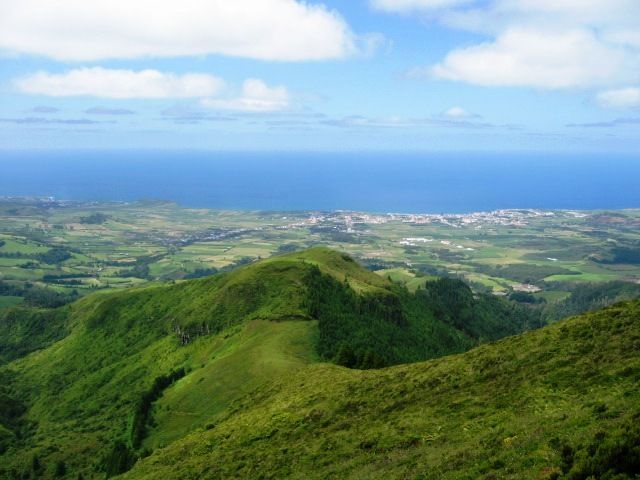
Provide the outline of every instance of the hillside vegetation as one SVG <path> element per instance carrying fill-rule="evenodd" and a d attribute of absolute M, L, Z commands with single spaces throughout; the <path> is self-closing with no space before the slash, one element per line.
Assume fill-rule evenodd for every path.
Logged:
<path fill-rule="evenodd" d="M 504 300 L 473 294 L 463 282 L 439 279 L 412 293 L 359 266 L 348 256 L 321 247 L 271 258 L 211 277 L 172 284 L 159 284 L 110 293 L 96 293 L 56 310 L 11 309 L 0 317 L 2 345 L 0 375 L 0 478 L 104 478 L 128 472 L 134 478 L 249 478 L 377 476 L 377 472 L 410 477 L 424 474 L 426 466 L 445 479 L 450 471 L 469 471 L 472 479 L 492 443 L 472 436 L 494 432 L 497 445 L 509 431 L 522 440 L 549 403 L 548 423 L 564 415 L 566 439 L 559 435 L 557 448 L 570 448 L 577 460 L 582 450 L 578 443 L 592 434 L 599 417 L 591 419 L 576 404 L 588 410 L 591 400 L 578 398 L 571 377 L 582 373 L 584 357 L 593 373 L 610 364 L 625 372 L 607 379 L 621 410 L 609 411 L 608 397 L 598 394 L 598 375 L 581 390 L 606 406 L 594 405 L 609 422 L 620 422 L 629 415 L 636 393 L 625 391 L 624 382 L 637 381 L 637 321 L 637 303 L 547 329 L 427 363 L 376 370 L 352 370 L 329 363 L 367 369 L 443 356 L 538 326 L 524 309 Z M 556 447 L 543 447 L 549 469 L 558 465 Z M 606 325 L 583 340 L 583 325 Z M 624 336 L 627 352 L 618 352 L 616 342 L 600 346 Z M 523 441 L 521 454 L 531 453 L 532 443 Z M 509 465 L 501 452 L 490 452 L 499 462 Z M 545 375 L 559 378 L 549 387 Z M 537 405 L 533 415 L 525 398 Z"/>
<path fill-rule="evenodd" d="M 597 284 L 590 283 L 578 284 L 573 287 L 569 296 L 563 300 L 551 303 L 542 307 L 542 315 L 545 320 L 549 321 L 555 321 L 572 315 L 576 315 L 586 311 L 595 310 L 611 305 L 617 302 L 632 300 L 640 298 L 640 284 L 627 282 L 614 281 Z"/>
<path fill-rule="evenodd" d="M 543 329 L 479 347 L 467 353 L 419 363 L 371 371 L 350 370 L 325 364 L 312 365 L 276 385 L 269 385 L 237 405 L 233 413 L 208 429 L 203 429 L 138 462 L 124 479 L 302 478 L 549 479 L 635 479 L 640 472 L 640 335 L 640 303 L 635 301 L 565 321 Z"/>

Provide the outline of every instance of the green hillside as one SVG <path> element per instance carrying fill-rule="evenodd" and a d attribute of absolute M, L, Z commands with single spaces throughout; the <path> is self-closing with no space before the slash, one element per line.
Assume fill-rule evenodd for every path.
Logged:
<path fill-rule="evenodd" d="M 278 261 L 271 260 L 239 269 L 232 273 L 171 285 L 159 285 L 106 294 L 95 294 L 56 311 L 10 310 L 0 320 L 3 342 L 3 357 L 7 359 L 23 356 L 3 368 L 7 398 L 18 401 L 25 415 L 2 435 L 6 462 L 21 475 L 34 456 L 44 465 L 62 461 L 68 470 L 80 469 L 87 474 L 102 468 L 100 464 L 112 446 L 121 441 L 130 446 L 132 442 L 132 423 L 141 399 L 157 380 L 180 368 L 189 372 L 184 381 L 191 381 L 198 374 L 211 381 L 199 383 L 192 395 L 197 396 L 201 388 L 215 391 L 208 397 L 210 404 L 196 405 L 183 424 L 186 431 L 201 418 L 213 417 L 233 400 L 275 375 L 315 358 L 314 340 L 317 335 L 317 324 L 310 319 L 303 304 L 306 290 L 304 276 L 313 265 L 288 257 Z M 306 257 L 321 265 L 325 251 L 307 252 Z M 151 444 L 164 438 L 160 428 L 150 439 Z M 259 353 L 273 353 L 272 362 L 266 361 Z M 371 275 L 373 288 L 381 282 L 377 276 Z M 299 362 L 289 353 L 300 349 Z M 368 284 L 360 278 L 361 289 Z M 249 360 L 256 356 L 255 365 Z"/>
<path fill-rule="evenodd" d="M 489 479 L 506 478 L 633 479 L 640 471 L 640 302 L 633 302 L 564 321 L 543 329 L 482 346 L 467 353 L 421 363 L 371 371 L 357 371 L 324 364 L 310 365 L 277 385 L 265 387 L 237 406 L 234 414 L 173 444 L 140 461 L 124 478 L 128 479 L 287 478 L 362 478 Z"/>
<path fill-rule="evenodd" d="M 57 310 L 10 309 L 0 317 L 1 360 L 0 375 L 0 478 L 103 478 L 130 470 L 131 478 L 207 478 L 236 477 L 252 478 L 309 477 L 376 476 L 378 470 L 394 476 L 419 476 L 421 467 L 408 458 L 445 458 L 474 445 L 475 456 L 458 463 L 465 468 L 486 453 L 485 445 L 467 424 L 517 435 L 539 419 L 508 413 L 512 401 L 526 410 L 519 393 L 541 407 L 548 404 L 567 418 L 566 429 L 580 418 L 584 425 L 562 441 L 572 442 L 592 433 L 596 420 L 590 423 L 574 410 L 570 377 L 551 393 L 535 383 L 536 375 L 554 375 L 562 369 L 579 369 L 570 353 L 577 349 L 586 359 L 607 335 L 624 335 L 627 342 L 637 338 L 637 322 L 619 323 L 637 310 L 637 303 L 619 308 L 618 328 L 594 332 L 587 346 L 572 337 L 591 317 L 569 321 L 566 341 L 556 337 L 559 326 L 477 348 L 465 355 L 379 370 L 352 370 L 334 364 L 366 368 L 421 361 L 468 350 L 480 343 L 534 328 L 526 310 L 506 301 L 472 293 L 461 281 L 435 280 L 414 293 L 362 268 L 347 256 L 321 247 L 268 259 L 208 278 L 91 295 Z M 621 405 L 638 401 L 634 393 L 625 396 L 624 381 L 638 380 L 633 347 L 627 353 L 632 362 L 611 393 Z M 613 355 L 614 343 L 601 350 L 602 363 L 592 359 L 594 372 L 609 362 L 621 368 L 622 354 Z M 550 466 L 556 465 L 553 447 L 544 447 Z M 406 459 L 394 444 L 406 442 Z M 502 390 L 503 404 L 491 400 Z M 455 445 L 463 437 L 472 443 Z M 387 467 L 372 468 L 379 460 Z M 614 317 L 612 309 L 600 315 Z"/>

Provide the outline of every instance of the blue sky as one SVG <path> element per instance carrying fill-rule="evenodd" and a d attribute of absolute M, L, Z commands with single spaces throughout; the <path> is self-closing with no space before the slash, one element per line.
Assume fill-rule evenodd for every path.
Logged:
<path fill-rule="evenodd" d="M 640 6 L 636 0 L 358 0 L 299 2 L 292 0 L 181 0 L 93 1 L 0 0 L 0 149 L 91 149 L 138 148 L 239 150 L 355 150 L 636 152 L 640 145 Z"/>

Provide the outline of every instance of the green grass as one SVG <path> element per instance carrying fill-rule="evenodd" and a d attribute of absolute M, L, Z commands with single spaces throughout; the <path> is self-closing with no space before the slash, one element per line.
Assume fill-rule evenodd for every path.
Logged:
<path fill-rule="evenodd" d="M 620 276 L 613 273 L 586 273 L 582 272 L 575 275 L 553 275 L 545 278 L 544 281 L 549 282 L 605 282 L 615 280 Z"/>
<path fill-rule="evenodd" d="M 124 479 L 303 478 L 385 479 L 390 478 L 467 479 L 488 478 L 519 479 L 550 479 L 562 474 L 564 445 L 577 450 L 594 438 L 599 431 L 613 432 L 640 411 L 640 353 L 640 303 L 633 302 L 570 320 L 540 330 L 479 347 L 465 354 L 377 371 L 355 371 L 324 364 L 311 365 L 276 385 L 265 386 L 235 407 L 234 413 L 208 430 L 202 429 L 138 462 Z"/>
<path fill-rule="evenodd" d="M 258 320 L 251 322 L 235 333 L 222 336 L 192 355 L 192 363 L 199 364 L 193 371 L 174 386 L 156 403 L 154 419 L 158 426 L 153 429 L 145 445 L 151 449 L 166 445 L 199 427 L 215 422 L 218 417 L 231 407 L 233 402 L 250 393 L 257 388 L 282 379 L 317 359 L 314 352 L 317 329 L 315 322 L 303 321 L 274 322 Z"/>
<path fill-rule="evenodd" d="M 489 288 L 494 292 L 503 292 L 507 290 L 507 286 L 511 284 L 509 280 L 502 278 L 498 278 L 490 277 L 486 275 L 471 272 L 464 274 L 465 279 L 471 282 L 479 284 Z"/>
<path fill-rule="evenodd" d="M 3 267 L 16 267 L 23 264 L 27 262 L 28 261 L 23 258 L 4 258 L 0 257 L 0 268 Z"/>
<path fill-rule="evenodd" d="M 12 306 L 18 305 L 18 304 L 22 303 L 23 299 L 22 297 L 14 296 L 0 296 L 0 309 L 6 308 Z"/>
<path fill-rule="evenodd" d="M 570 296 L 570 292 L 562 291 L 549 290 L 535 293 L 532 295 L 536 298 L 541 298 L 545 300 L 549 303 L 560 301 Z"/>
<path fill-rule="evenodd" d="M 131 420 L 141 398 L 156 379 L 184 367 L 186 375 L 166 388 L 154 405 L 144 447 L 154 451 L 123 478 L 451 478 L 547 478 L 561 466 L 561 445 L 578 446 L 592 439 L 598 429 L 612 430 L 639 408 L 640 354 L 640 303 L 630 303 L 563 322 L 544 329 L 479 347 L 467 353 L 415 364 L 361 372 L 319 362 L 315 349 L 320 327 L 309 315 L 306 277 L 314 266 L 362 295 L 387 297 L 395 287 L 385 278 L 363 269 L 348 256 L 321 247 L 266 259 L 214 277 L 169 284 L 152 283 L 127 290 L 94 293 L 53 313 L 1 318 L 3 350 L 15 354 L 0 371 L 3 387 L 27 406 L 18 435 L 0 461 L 0 478 L 13 468 L 22 476 L 36 454 L 50 479 L 56 462 L 65 461 L 69 478 L 103 478 L 98 467 L 116 441 L 130 443 Z M 15 434 L 3 425 L 0 437 L 9 438 Z M 182 346 L 178 331 L 189 335 L 189 344 Z"/>
<path fill-rule="evenodd" d="M 232 272 L 201 279 L 170 284 L 150 284 L 122 291 L 100 291 L 55 311 L 16 310 L 0 320 L 4 351 L 11 353 L 5 370 L 20 373 L 7 387 L 29 406 L 24 421 L 32 423 L 34 432 L 5 459 L 15 468 L 26 464 L 35 453 L 49 464 L 64 460 L 71 471 L 91 475 L 94 461 L 101 461 L 116 441 L 130 442 L 129 427 L 140 399 L 156 379 L 183 368 L 187 373 L 157 401 L 152 413 L 153 425 L 143 446 L 151 449 L 168 444 L 207 424 L 215 424 L 227 416 L 246 395 L 289 378 L 318 359 L 318 344 L 321 330 L 310 314 L 310 279 L 313 272 L 337 287 L 350 301 L 344 304 L 320 303 L 315 308 L 341 307 L 341 313 L 355 322 L 354 329 L 340 332 L 345 345 L 353 343 L 366 350 L 375 345 L 400 351 L 406 347 L 397 343 L 410 328 L 426 327 L 413 336 L 412 360 L 470 348 L 477 340 L 436 318 L 408 293 L 396 293 L 400 287 L 365 269 L 347 255 L 320 247 L 274 257 L 238 268 Z M 378 329 L 367 330 L 367 318 L 352 308 L 370 308 Z M 390 338 L 366 337 L 373 332 L 389 332 Z M 368 296 L 361 302 L 355 300 L 354 291 Z M 317 319 L 331 319 L 319 311 Z M 402 303 L 406 301 L 408 310 L 403 314 Z M 394 318 L 384 319 L 388 312 Z M 395 314 L 408 316 L 401 320 Z"/>
<path fill-rule="evenodd" d="M 414 292 L 419 288 L 423 286 L 427 281 L 435 279 L 436 277 L 428 275 L 417 276 L 415 273 L 403 268 L 390 268 L 375 271 L 375 273 L 384 278 L 391 279 L 391 281 L 405 285 L 410 292 Z"/>
<path fill-rule="evenodd" d="M 4 241 L 4 245 L 0 247 L 0 252 L 11 253 L 32 254 L 39 253 L 43 253 L 47 251 L 48 247 L 36 243 L 20 237 L 11 237 L 4 235 L 0 235 L 0 239 Z"/>
<path fill-rule="evenodd" d="M 262 262 L 266 265 L 272 261 L 279 262 L 285 261 L 294 262 L 306 262 L 313 265 L 317 265 L 323 273 L 333 276 L 337 280 L 342 281 L 346 279 L 350 286 L 358 293 L 371 293 L 380 292 L 390 285 L 388 280 L 379 277 L 371 272 L 365 270 L 349 256 L 336 254 L 336 252 L 326 248 L 321 247 L 317 247 L 302 251 L 273 257 Z"/>
<path fill-rule="evenodd" d="M 158 409 L 159 418 L 166 419 L 170 427 L 153 430 L 149 445 L 166 442 L 200 424 L 202 419 L 213 419 L 237 397 L 315 358 L 316 324 L 309 319 L 304 302 L 306 287 L 304 277 L 314 264 L 343 280 L 345 276 L 360 290 L 383 288 L 387 282 L 362 268 L 346 256 L 320 248 L 278 257 L 240 268 L 231 273 L 170 285 L 149 285 L 125 291 L 92 294 L 61 310 L 55 320 L 71 333 L 51 346 L 13 361 L 8 368 L 21 372 L 13 388 L 30 406 L 27 418 L 38 427 L 28 446 L 14 453 L 12 465 L 25 464 L 33 452 L 64 452 L 41 455 L 53 462 L 62 455 L 70 466 L 87 468 L 84 457 L 101 455 L 113 439 L 126 436 L 130 416 L 140 396 L 156 377 L 182 367 L 190 372 L 177 386 L 194 381 L 215 404 L 201 403 L 196 390 L 185 397 L 168 395 Z M 25 355 L 34 349 L 46 347 L 52 336 L 36 337 L 33 332 L 48 332 L 47 317 L 24 317 L 16 316 L 1 323 L 9 350 Z M 177 327 L 190 335 L 191 343 L 183 347 L 175 331 Z M 189 415 L 181 417 L 177 412 L 184 406 L 189 406 Z M 197 338 L 206 329 L 209 335 Z M 208 379 L 197 384 L 202 375 Z"/>

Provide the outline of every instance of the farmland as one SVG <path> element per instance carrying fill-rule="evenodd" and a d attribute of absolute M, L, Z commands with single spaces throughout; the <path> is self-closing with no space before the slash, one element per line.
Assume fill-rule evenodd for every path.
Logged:
<path fill-rule="evenodd" d="M 640 251 L 640 210 L 608 211 L 563 211 L 511 210 L 450 215 L 418 214 L 379 214 L 360 212 L 296 212 L 230 211 L 184 208 L 172 202 L 146 201 L 134 203 L 89 203 L 30 198 L 5 198 L 0 201 L 0 309 L 29 299 L 28 290 L 54 292 L 60 296 L 81 296 L 94 290 L 130 287 L 153 281 L 175 281 L 207 275 L 276 254 L 317 245 L 324 245 L 350 254 L 371 269 L 414 290 L 434 275 L 462 278 L 476 290 L 502 295 L 517 291 L 529 292 L 547 301 L 559 300 L 577 283 L 620 280 L 637 283 L 640 279 L 640 263 L 635 261 L 634 252 Z"/>

